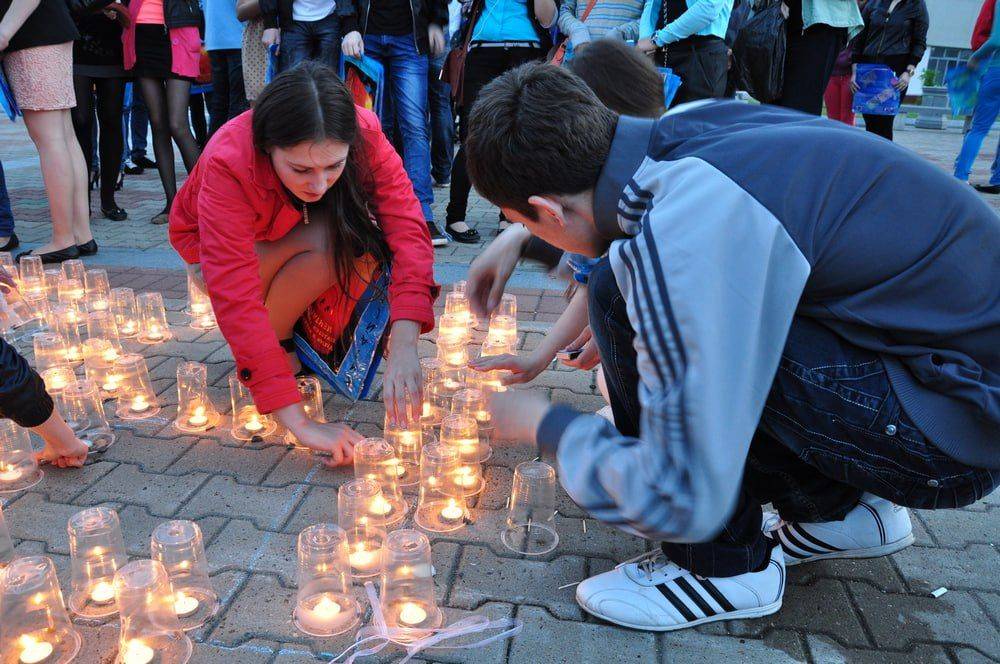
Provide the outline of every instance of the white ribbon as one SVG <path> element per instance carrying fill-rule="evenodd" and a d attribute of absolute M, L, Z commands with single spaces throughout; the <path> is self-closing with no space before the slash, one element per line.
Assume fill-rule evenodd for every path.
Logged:
<path fill-rule="evenodd" d="M 515 636 L 522 631 L 523 623 L 519 620 L 507 618 L 490 621 L 486 616 L 476 614 L 443 627 L 430 629 L 390 628 L 385 623 L 379 598 L 372 582 L 368 581 L 364 586 L 367 597 L 372 609 L 372 623 L 358 631 L 355 642 L 329 663 L 334 664 L 346 656 L 345 664 L 353 664 L 357 658 L 373 655 L 378 653 L 391 642 L 404 647 L 408 653 L 398 664 L 404 664 L 423 650 L 432 649 L 465 649 L 480 648 L 495 641 Z M 484 631 L 497 628 L 504 631 L 472 643 L 459 645 L 437 645 L 444 641 L 466 635 Z M 381 642 L 359 650 L 363 644 L 379 640 Z M 425 635 L 420 638 L 413 639 L 414 632 Z"/>

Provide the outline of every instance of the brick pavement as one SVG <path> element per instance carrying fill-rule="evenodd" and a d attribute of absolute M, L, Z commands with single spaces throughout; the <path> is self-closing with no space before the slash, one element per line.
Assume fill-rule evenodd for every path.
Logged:
<path fill-rule="evenodd" d="M 829 561 L 791 568 L 782 612 L 766 619 L 720 624 L 664 635 L 620 629 L 585 616 L 574 603 L 572 583 L 647 549 L 647 543 L 599 525 L 559 492 L 559 548 L 539 561 L 515 557 L 499 543 L 498 530 L 514 466 L 535 456 L 528 446 L 504 443 L 486 465 L 488 487 L 473 510 L 473 524 L 458 532 L 432 537 L 437 594 L 451 620 L 475 611 L 494 617 L 516 617 L 526 625 L 520 637 L 475 651 L 437 651 L 425 657 L 436 662 L 584 663 L 589 662 L 969 662 L 1000 661 L 1000 595 L 995 578 L 1000 566 L 1000 497 L 995 495 L 963 511 L 914 513 L 916 545 L 893 556 L 869 561 Z M 177 340 L 143 350 L 164 409 L 157 420 L 118 426 L 119 441 L 100 461 L 77 471 L 47 471 L 44 481 L 25 493 L 1 498 L 19 553 L 44 553 L 56 560 L 65 590 L 70 586 L 66 518 L 87 505 L 108 504 L 120 510 L 129 556 L 145 557 L 152 528 L 168 517 L 196 519 L 205 534 L 214 585 L 223 600 L 218 616 L 196 633 L 195 663 L 304 664 L 342 651 L 348 638 L 317 640 L 300 635 L 290 622 L 295 592 L 295 534 L 308 524 L 336 519 L 336 487 L 349 477 L 349 471 L 324 469 L 305 453 L 276 444 L 235 442 L 224 426 L 199 436 L 176 434 L 168 423 L 176 401 L 174 374 L 178 360 L 206 361 L 214 401 L 228 411 L 226 381 L 234 365 L 218 331 L 198 332 L 183 326 L 184 277 L 180 271 L 144 268 L 142 251 L 165 248 L 165 229 L 146 223 L 159 208 L 156 175 L 129 178 L 119 201 L 133 216 L 127 223 L 94 222 L 101 246 L 135 249 L 135 265 L 110 269 L 112 284 L 164 292 Z M 36 242 L 46 238 L 46 205 L 31 147 L 18 128 L 0 122 L 0 143 L 21 237 Z M 592 411 L 602 405 L 590 374 L 552 368 L 536 381 L 555 399 Z M 518 291 L 525 351 L 536 345 L 561 307 L 558 290 Z M 377 433 L 384 415 L 377 395 L 355 404 L 327 396 L 327 418 L 352 423 L 369 436 Z M 80 663 L 110 663 L 116 649 L 117 621 L 77 623 L 86 640 Z M 946 168 L 961 139 L 951 133 L 900 132 L 899 139 Z M 454 245 L 437 254 L 442 263 L 466 264 L 479 248 Z M 477 198 L 472 223 L 491 229 L 496 214 Z M 950 591 L 936 600 L 928 592 L 942 585 Z M 981 156 L 975 176 L 984 174 L 990 159 Z M 433 353 L 432 340 L 421 341 L 422 354 Z M 380 662 L 401 657 L 396 648 Z"/>

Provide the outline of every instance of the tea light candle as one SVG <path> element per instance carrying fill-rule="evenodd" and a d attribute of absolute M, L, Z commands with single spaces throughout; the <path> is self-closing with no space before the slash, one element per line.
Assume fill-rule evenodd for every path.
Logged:
<path fill-rule="evenodd" d="M 200 323 L 199 323 L 201 327 L 214 327 L 216 324 L 216 322 L 211 314 L 205 314 L 200 317 Z"/>
<path fill-rule="evenodd" d="M 262 423 L 258 414 L 256 413 L 251 413 L 243 426 L 246 430 L 252 433 L 258 432 L 264 428 L 264 424 Z"/>
<path fill-rule="evenodd" d="M 192 596 L 188 595 L 182 591 L 178 591 L 175 595 L 174 607 L 177 617 L 185 617 L 191 615 L 197 611 L 200 604 L 199 600 Z"/>
<path fill-rule="evenodd" d="M 464 518 L 464 510 L 454 498 L 450 498 L 447 505 L 442 509 L 440 513 L 442 520 L 453 523 Z"/>
<path fill-rule="evenodd" d="M 401 605 L 398 616 L 399 622 L 411 626 L 418 625 L 426 620 L 427 616 L 426 610 L 414 602 L 406 602 Z"/>
<path fill-rule="evenodd" d="M 50 369 L 42 373 L 42 376 L 47 388 L 51 391 L 56 390 L 60 390 L 66 387 L 67 382 L 63 376 L 58 371 L 54 371 Z"/>
<path fill-rule="evenodd" d="M 110 393 L 114 392 L 118 390 L 120 386 L 120 376 L 116 375 L 110 375 L 106 377 L 106 381 L 102 385 L 102 389 L 106 392 Z"/>
<path fill-rule="evenodd" d="M 357 542 L 350 554 L 349 558 L 352 568 L 358 571 L 369 571 L 377 567 L 379 563 L 379 552 L 367 549 L 364 542 Z"/>
<path fill-rule="evenodd" d="M 369 507 L 369 511 L 376 516 L 385 516 L 391 512 L 393 508 L 391 503 L 385 499 L 383 495 L 379 494 L 373 500 Z"/>
<path fill-rule="evenodd" d="M 155 658 L 155 651 L 149 646 L 138 639 L 132 639 L 126 643 L 123 650 L 121 660 L 123 664 L 148 664 Z"/>
<path fill-rule="evenodd" d="M 403 477 L 406 473 L 405 467 L 398 458 L 394 458 L 387 461 L 386 463 L 394 466 L 391 472 L 397 477 Z M 414 443 L 408 440 L 406 441 L 409 445 L 413 445 Z"/>
<path fill-rule="evenodd" d="M 137 325 L 136 321 L 130 319 L 123 322 L 120 327 L 120 334 L 123 336 L 131 336 L 137 332 Z"/>
<path fill-rule="evenodd" d="M 71 346 L 67 346 L 65 356 L 67 361 L 73 363 L 77 362 L 82 361 L 83 357 L 80 347 L 72 344 Z"/>
<path fill-rule="evenodd" d="M 196 427 L 205 425 L 208 421 L 208 417 L 204 406 L 197 406 L 194 410 L 192 414 L 188 419 L 189 424 Z"/>
<path fill-rule="evenodd" d="M 147 332 L 147 338 L 154 340 L 159 340 L 163 338 L 163 333 L 159 326 L 155 324 L 151 324 Z"/>
<path fill-rule="evenodd" d="M 29 635 L 23 635 L 17 640 L 22 650 L 18 660 L 23 664 L 39 664 L 47 659 L 52 655 L 54 648 L 52 644 L 46 641 L 40 641 L 34 637 Z"/>
<path fill-rule="evenodd" d="M 90 596 L 91 601 L 97 604 L 108 604 L 114 600 L 115 596 L 115 592 L 112 584 L 106 581 L 100 581 L 95 585 L 91 591 Z"/>
<path fill-rule="evenodd" d="M 198 301 L 200 302 L 192 302 L 191 307 L 191 312 L 195 314 L 203 314 L 208 311 L 208 307 L 207 303 Z"/>
<path fill-rule="evenodd" d="M 10 464 L 0 463 L 0 482 L 13 482 L 19 480 L 23 475 L 23 471 L 18 467 Z"/>
<path fill-rule="evenodd" d="M 102 359 L 109 362 L 112 362 L 118 358 L 118 351 L 114 348 L 109 348 L 102 353 Z"/>
<path fill-rule="evenodd" d="M 132 399 L 130 406 L 131 410 L 138 413 L 144 412 L 150 408 L 150 404 L 146 397 L 142 395 L 138 395 Z"/>
<path fill-rule="evenodd" d="M 459 468 L 455 478 L 455 482 L 464 488 L 468 488 L 474 486 L 478 480 L 475 473 L 471 467 L 467 466 L 463 466 Z"/>
<path fill-rule="evenodd" d="M 296 614 L 297 619 L 305 628 L 318 633 L 327 633 L 337 631 L 337 626 L 354 620 L 354 615 L 350 612 L 345 612 L 343 606 L 329 593 L 322 593 L 316 598 L 312 598 L 299 608 Z"/>

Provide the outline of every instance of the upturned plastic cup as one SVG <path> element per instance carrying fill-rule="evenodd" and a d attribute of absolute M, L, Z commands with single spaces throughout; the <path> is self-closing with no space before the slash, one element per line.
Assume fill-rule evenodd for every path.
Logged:
<path fill-rule="evenodd" d="M 515 468 L 510 499 L 510 504 L 505 528 L 501 534 L 501 542 L 510 550 L 525 555 L 541 555 L 551 551 L 558 545 L 559 537 L 553 525 L 555 510 L 556 476 L 554 468 L 548 464 L 538 461 L 522 462 Z"/>

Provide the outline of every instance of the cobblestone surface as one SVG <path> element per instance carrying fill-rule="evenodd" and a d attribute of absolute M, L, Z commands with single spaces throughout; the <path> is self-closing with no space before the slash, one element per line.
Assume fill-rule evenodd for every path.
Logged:
<path fill-rule="evenodd" d="M 1000 662 L 1000 599 L 995 578 L 1000 567 L 1000 498 L 996 494 L 965 510 L 915 513 L 916 545 L 891 557 L 864 561 L 830 561 L 792 568 L 782 610 L 775 616 L 659 635 L 617 628 L 584 615 L 576 605 L 571 584 L 648 549 L 648 543 L 597 524 L 560 492 L 556 526 L 562 539 L 556 551 L 538 560 L 525 560 L 502 547 L 498 536 L 514 466 L 536 455 L 527 445 L 501 444 L 485 467 L 489 486 L 472 511 L 473 523 L 460 531 L 432 537 L 437 594 L 450 620 L 476 612 L 495 617 L 515 617 L 525 624 L 520 636 L 477 650 L 433 651 L 425 661 L 604 664 L 610 662 Z M 47 470 L 45 480 L 29 491 L 0 498 L 19 553 L 49 555 L 56 562 L 65 590 L 70 586 L 66 519 L 84 506 L 106 504 L 119 509 L 129 556 L 147 557 L 150 531 L 166 518 L 195 518 L 205 535 L 213 582 L 222 599 L 221 609 L 206 627 L 194 632 L 196 663 L 303 664 L 339 653 L 351 639 L 316 640 L 297 632 L 290 619 L 295 595 L 295 538 L 301 527 L 336 518 L 336 488 L 351 475 L 348 470 L 328 470 L 304 452 L 283 447 L 278 438 L 246 445 L 230 438 L 227 421 L 205 435 L 179 435 L 170 424 L 176 405 L 174 373 L 179 360 L 207 361 L 213 400 L 228 411 L 226 381 L 234 366 L 219 332 L 199 332 L 183 327 L 184 275 L 178 270 L 153 269 L 144 264 L 145 251 L 167 249 L 165 229 L 147 223 L 163 205 L 155 173 L 128 178 L 118 202 L 131 212 L 128 222 L 94 221 L 101 247 L 134 251 L 132 264 L 110 268 L 112 285 L 164 292 L 177 340 L 143 349 L 164 408 L 156 420 L 118 426 L 118 443 L 99 461 L 77 471 Z M 20 126 L 0 122 L 0 146 L 21 238 L 38 243 L 47 237 L 47 206 L 34 153 Z M 536 383 L 554 399 L 592 410 L 602 406 L 591 374 L 551 368 Z M 534 347 L 563 305 L 559 290 L 518 291 L 525 349 Z M 348 421 L 370 435 L 377 433 L 384 415 L 376 393 L 373 399 L 353 404 L 332 396 L 325 401 L 328 419 Z M 116 652 L 118 624 L 113 620 L 78 625 L 86 641 L 78 661 L 85 664 L 110 662 Z M 952 134 L 903 131 L 898 139 L 947 169 L 961 139 Z M 436 254 L 440 263 L 467 264 L 479 248 L 454 244 Z M 495 211 L 475 197 L 469 221 L 484 231 L 495 227 Z M 983 153 L 973 178 L 986 174 L 991 155 Z M 400 649 L 385 650 L 380 662 L 401 658 Z M 929 592 L 944 585 L 950 591 L 935 600 Z M 438 189 L 436 209 L 441 210 L 445 191 Z M 433 352 L 431 342 L 421 342 L 423 354 Z M 86 262 L 100 266 L 100 254 Z"/>

